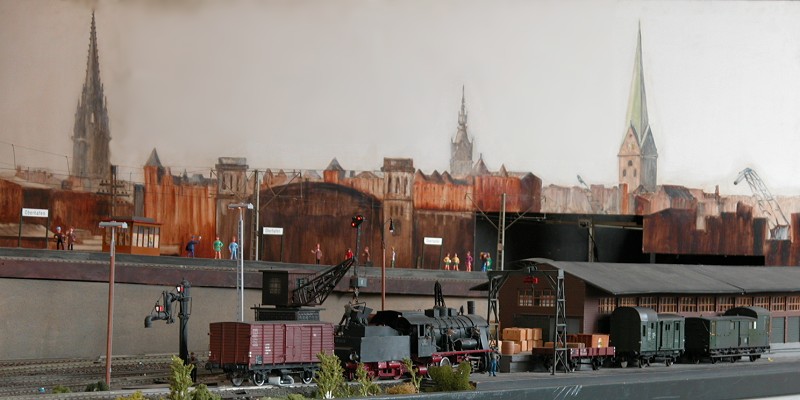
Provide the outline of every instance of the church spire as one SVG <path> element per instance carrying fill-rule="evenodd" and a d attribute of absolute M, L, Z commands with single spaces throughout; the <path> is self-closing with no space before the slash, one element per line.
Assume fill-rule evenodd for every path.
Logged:
<path fill-rule="evenodd" d="M 649 192 L 654 192 L 657 184 L 657 150 L 648 117 L 642 57 L 642 45 L 641 24 L 639 24 L 636 50 L 628 108 L 626 118 L 627 125 L 625 129 L 625 137 L 618 153 L 619 163 L 619 173 L 620 183 L 626 185 L 629 191 L 643 190 Z"/>
<path fill-rule="evenodd" d="M 465 98 L 465 86 L 462 84 L 462 97 L 461 106 L 458 117 L 458 122 L 457 133 L 451 144 L 450 175 L 457 177 L 463 177 L 469 175 L 473 166 L 473 143 L 469 138 L 467 132 L 467 116 Z"/>
<path fill-rule="evenodd" d="M 110 133 L 106 101 L 103 91 L 103 85 L 100 78 L 99 55 L 96 30 L 95 15 L 93 11 L 92 16 L 85 80 L 75 115 L 75 123 L 73 133 L 73 168 L 72 175 L 83 178 L 97 178 L 104 177 L 109 174 L 110 160 Z"/>
<path fill-rule="evenodd" d="M 642 143 L 647 130 L 649 126 L 647 111 L 647 106 L 643 64 L 642 59 L 642 45 L 641 24 L 639 24 L 637 45 L 636 50 L 632 80 L 627 113 L 627 119 L 629 124 L 634 130 L 640 143 Z"/>

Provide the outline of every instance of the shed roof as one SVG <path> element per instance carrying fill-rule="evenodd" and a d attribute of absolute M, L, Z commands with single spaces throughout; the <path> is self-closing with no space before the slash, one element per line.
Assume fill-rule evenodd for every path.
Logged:
<path fill-rule="evenodd" d="M 562 261 L 543 261 L 540 259 L 522 260 L 533 261 L 563 270 L 591 285 L 615 295 L 625 295 L 654 293 L 735 294 L 775 292 L 800 292 L 800 267 L 728 266 L 660 264 L 566 262 Z"/>

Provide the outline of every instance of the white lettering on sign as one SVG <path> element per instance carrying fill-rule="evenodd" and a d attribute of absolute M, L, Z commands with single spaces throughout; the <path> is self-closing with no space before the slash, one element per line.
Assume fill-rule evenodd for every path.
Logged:
<path fill-rule="evenodd" d="M 263 235 L 283 235 L 283 228 L 281 227 L 263 227 Z"/>
<path fill-rule="evenodd" d="M 49 211 L 48 209 L 41 209 L 23 208 L 22 211 L 22 216 L 25 217 L 48 217 Z"/>
<path fill-rule="evenodd" d="M 430 237 L 424 237 L 424 244 L 427 245 L 442 245 L 442 238 Z"/>

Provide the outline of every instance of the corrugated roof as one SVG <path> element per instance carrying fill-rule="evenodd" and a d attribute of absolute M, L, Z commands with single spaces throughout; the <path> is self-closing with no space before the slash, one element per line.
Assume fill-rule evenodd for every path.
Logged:
<path fill-rule="evenodd" d="M 800 267 L 728 266 L 659 264 L 599 263 L 548 261 L 543 263 L 561 269 L 591 285 L 615 295 L 624 295 L 657 293 L 734 294 L 776 292 L 800 292 Z M 538 259 L 525 261 L 542 261 Z"/>

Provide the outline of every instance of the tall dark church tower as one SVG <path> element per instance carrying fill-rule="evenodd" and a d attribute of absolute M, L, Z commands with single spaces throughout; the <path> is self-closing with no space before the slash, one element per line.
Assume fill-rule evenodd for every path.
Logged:
<path fill-rule="evenodd" d="M 458 119 L 458 126 L 455 139 L 451 143 L 450 175 L 457 177 L 465 177 L 471 173 L 473 166 L 473 143 L 469 138 L 467 132 L 467 116 L 465 104 L 464 88 L 462 85 L 462 100 L 461 107 Z"/>
<path fill-rule="evenodd" d="M 625 136 L 618 154 L 619 164 L 619 182 L 628 185 L 628 191 L 637 191 L 640 187 L 646 192 L 655 192 L 657 181 L 657 162 L 658 154 L 648 118 L 642 54 L 641 27 L 639 27 L 638 38 L 627 116 L 627 124 Z"/>
<path fill-rule="evenodd" d="M 96 178 L 107 177 L 110 172 L 110 133 L 107 106 L 100 77 L 99 61 L 94 12 L 92 18 L 86 75 L 82 93 L 77 106 L 73 136 L 73 162 L 72 175 L 81 178 Z"/>

